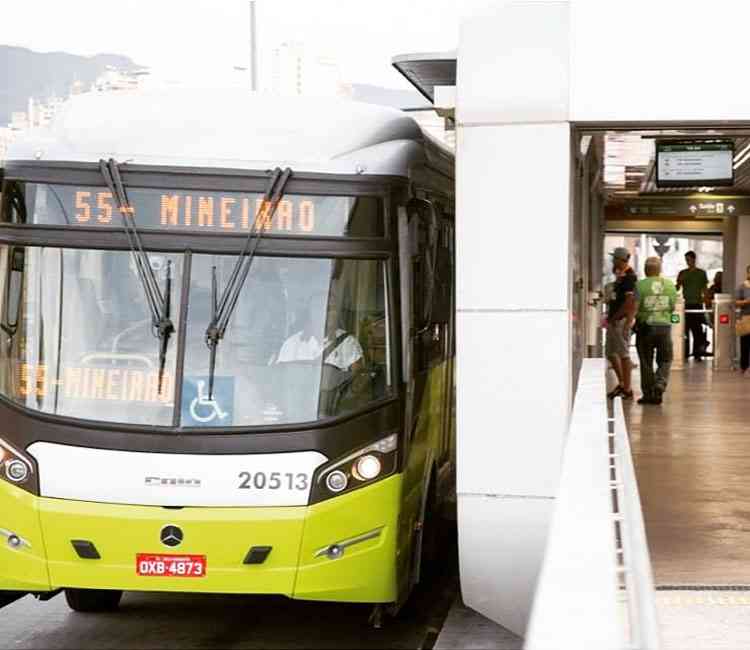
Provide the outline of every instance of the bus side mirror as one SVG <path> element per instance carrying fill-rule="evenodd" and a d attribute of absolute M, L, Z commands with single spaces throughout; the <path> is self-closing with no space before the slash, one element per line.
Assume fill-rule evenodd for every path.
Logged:
<path fill-rule="evenodd" d="M 4 302 L 5 306 L 5 316 L 0 326 L 9 336 L 13 337 L 17 330 L 21 312 L 23 281 L 25 265 L 25 248 L 9 248 L 7 271 L 5 282 Z"/>
<path fill-rule="evenodd" d="M 419 334 L 425 332 L 434 321 L 434 306 L 438 281 L 437 274 L 438 241 L 439 237 L 438 220 L 434 205 L 430 201 L 419 198 L 412 198 L 407 205 L 407 211 L 410 228 L 410 251 L 412 262 L 413 284 L 413 302 L 414 318 L 413 325 L 415 333 Z"/>
<path fill-rule="evenodd" d="M 444 247 L 438 247 L 436 264 L 435 295 L 433 302 L 433 308 L 432 321 L 438 323 L 449 323 L 452 319 L 452 264 L 450 250 Z"/>

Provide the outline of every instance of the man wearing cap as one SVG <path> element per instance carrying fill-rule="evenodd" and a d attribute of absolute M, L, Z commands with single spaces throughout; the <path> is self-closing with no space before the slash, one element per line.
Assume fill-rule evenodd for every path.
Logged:
<path fill-rule="evenodd" d="M 636 347 L 638 351 L 641 371 L 641 387 L 643 395 L 638 401 L 639 404 L 661 404 L 663 394 L 667 387 L 673 355 L 671 332 L 671 316 L 675 306 L 677 292 L 674 284 L 668 279 L 660 277 L 662 265 L 659 257 L 649 257 L 645 263 L 645 278 L 637 283 L 638 306 Z M 657 369 L 654 373 L 654 353 L 656 357 Z"/>
<path fill-rule="evenodd" d="M 626 248 L 619 247 L 610 253 L 613 265 L 613 271 L 617 277 L 614 289 L 614 296 L 608 306 L 607 328 L 605 353 L 612 365 L 618 380 L 618 385 L 608 394 L 608 398 L 613 399 L 618 396 L 627 400 L 633 398 L 631 383 L 632 366 L 629 354 L 630 334 L 636 311 L 636 286 L 637 278 L 635 273 L 629 264 L 630 254 Z"/>

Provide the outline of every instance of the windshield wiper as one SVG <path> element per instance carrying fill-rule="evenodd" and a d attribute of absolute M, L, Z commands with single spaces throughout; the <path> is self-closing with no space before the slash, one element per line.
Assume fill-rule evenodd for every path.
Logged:
<path fill-rule="evenodd" d="M 111 157 L 108 161 L 100 160 L 100 171 L 119 209 L 124 229 L 127 236 L 131 253 L 135 262 L 137 272 L 144 292 L 151 316 L 154 333 L 160 342 L 159 353 L 158 393 L 161 393 L 169 339 L 175 330 L 171 317 L 171 293 L 172 283 L 171 260 L 167 262 L 165 293 L 162 293 L 148 255 L 143 246 L 135 221 L 134 209 L 130 204 L 120 175 L 118 163 Z"/>
<path fill-rule="evenodd" d="M 237 303 L 265 228 L 265 224 L 270 223 L 283 196 L 285 187 L 293 172 L 289 167 L 283 171 L 277 167 L 273 172 L 261 203 L 244 245 L 220 298 L 218 297 L 217 266 L 212 267 L 212 290 L 211 299 L 212 317 L 205 333 L 205 341 L 210 351 L 209 366 L 209 400 L 213 400 L 213 390 L 215 374 L 216 354 L 219 341 L 223 339 L 230 319 Z"/>

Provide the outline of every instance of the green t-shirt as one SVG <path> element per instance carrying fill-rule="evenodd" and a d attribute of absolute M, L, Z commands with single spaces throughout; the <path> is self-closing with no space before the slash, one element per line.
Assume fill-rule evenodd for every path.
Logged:
<path fill-rule="evenodd" d="M 675 284 L 670 280 L 665 278 L 652 276 L 637 282 L 637 292 L 639 304 L 637 316 L 637 321 L 654 326 L 671 326 L 671 315 L 674 310 L 677 294 Z"/>
<path fill-rule="evenodd" d="M 681 271 L 678 276 L 678 281 L 682 286 L 683 296 L 686 304 L 703 304 L 704 300 L 703 294 L 709 283 L 707 275 L 705 271 L 696 267 L 692 269 L 685 269 Z"/>

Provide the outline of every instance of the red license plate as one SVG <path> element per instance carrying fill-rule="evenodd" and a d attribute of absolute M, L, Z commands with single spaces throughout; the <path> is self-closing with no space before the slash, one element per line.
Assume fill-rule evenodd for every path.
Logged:
<path fill-rule="evenodd" d="M 136 554 L 136 573 L 140 576 L 169 577 L 204 577 L 206 573 L 206 556 L 200 555 L 184 555 Z"/>

